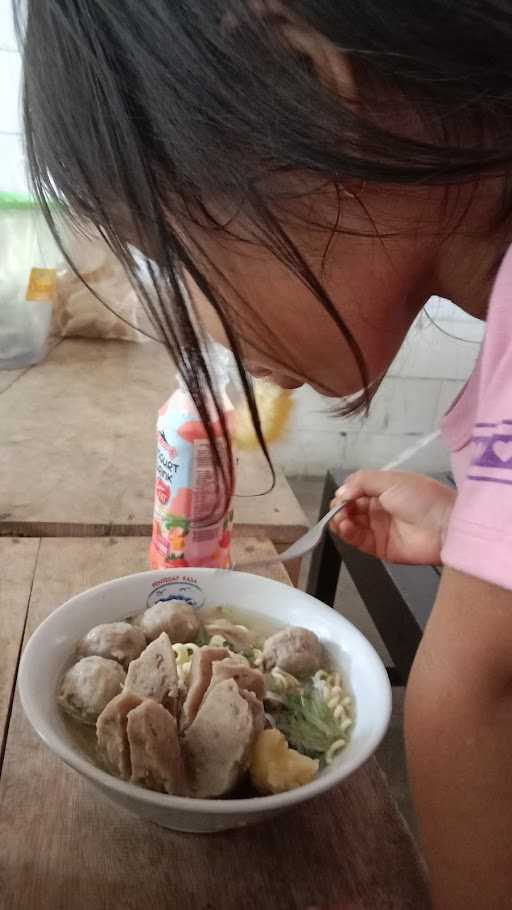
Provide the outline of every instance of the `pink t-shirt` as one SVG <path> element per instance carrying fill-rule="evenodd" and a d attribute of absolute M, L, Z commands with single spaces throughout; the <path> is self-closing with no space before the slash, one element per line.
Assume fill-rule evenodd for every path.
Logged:
<path fill-rule="evenodd" d="M 442 430 L 451 452 L 453 469 L 458 488 L 458 493 L 442 554 L 443 564 L 512 590 L 512 247 L 510 247 L 499 270 L 489 304 L 485 337 L 476 367 L 466 386 L 442 422 Z"/>

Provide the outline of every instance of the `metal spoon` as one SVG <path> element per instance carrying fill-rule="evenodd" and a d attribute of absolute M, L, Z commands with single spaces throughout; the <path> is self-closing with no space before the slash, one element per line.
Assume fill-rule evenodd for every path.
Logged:
<path fill-rule="evenodd" d="M 294 543 L 284 551 L 273 557 L 251 561 L 244 561 L 233 564 L 232 569 L 243 571 L 261 567 L 278 562 L 286 562 L 301 558 L 314 549 L 319 543 L 326 527 L 337 513 L 346 506 L 346 502 L 341 502 L 332 509 Z M 402 452 L 394 459 L 384 466 L 381 470 L 392 470 L 408 461 L 414 455 L 434 440 L 440 435 L 440 431 L 436 430 Z"/>

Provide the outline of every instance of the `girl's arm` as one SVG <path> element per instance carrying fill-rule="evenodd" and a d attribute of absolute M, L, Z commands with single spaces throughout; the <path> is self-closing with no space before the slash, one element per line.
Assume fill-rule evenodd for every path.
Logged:
<path fill-rule="evenodd" d="M 512 907 L 512 592 L 449 568 L 444 569 L 438 596 L 411 673 L 406 700 L 406 735 L 410 776 L 431 878 L 435 910 L 501 910 Z M 396 472 L 361 471 L 349 478 L 339 496 L 353 500 L 334 523 L 333 530 L 350 543 L 378 557 L 399 562 L 437 562 L 455 500 L 454 492 L 427 478 Z"/>
<path fill-rule="evenodd" d="M 406 737 L 411 781 L 430 873 L 435 910 L 501 910 L 512 907 L 512 593 L 446 567 L 443 573 L 439 593 L 411 674 L 406 701 Z"/>

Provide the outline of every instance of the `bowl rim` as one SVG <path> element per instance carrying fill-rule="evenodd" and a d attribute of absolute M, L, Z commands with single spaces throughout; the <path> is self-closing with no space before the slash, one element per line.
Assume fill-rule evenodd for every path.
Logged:
<path fill-rule="evenodd" d="M 244 815 L 281 809 L 309 800 L 338 785 L 366 762 L 376 750 L 388 729 L 392 708 L 392 689 L 384 664 L 372 644 L 348 619 L 306 592 L 294 588 L 301 600 L 310 600 L 313 608 L 346 628 L 350 627 L 353 635 L 360 640 L 374 664 L 375 670 L 381 676 L 382 692 L 386 704 L 364 748 L 355 756 L 338 767 L 335 762 L 322 774 L 309 783 L 282 793 L 237 799 L 221 798 L 208 799 L 173 795 L 150 790 L 117 777 L 95 765 L 66 743 L 34 703 L 28 682 L 28 670 L 33 653 L 38 651 L 40 639 L 47 627 L 57 623 L 61 615 L 75 608 L 79 601 L 129 580 L 140 579 L 156 580 L 157 578 L 183 576 L 183 569 L 168 569 L 131 573 L 90 587 L 68 599 L 50 613 L 34 630 L 23 652 L 20 663 L 17 684 L 23 710 L 32 727 L 48 749 L 67 764 L 103 789 L 112 790 L 124 797 L 161 809 L 215 815 Z M 290 586 L 276 580 L 248 573 L 236 572 L 237 579 L 257 580 L 271 587 L 279 586 L 289 591 Z M 233 574 L 228 570 L 193 567 L 189 571 L 199 578 L 221 573 L 227 576 Z"/>

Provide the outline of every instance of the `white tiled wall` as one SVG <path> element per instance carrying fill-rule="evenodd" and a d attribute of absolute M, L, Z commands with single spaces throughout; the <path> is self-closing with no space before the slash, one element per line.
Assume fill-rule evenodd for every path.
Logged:
<path fill-rule="evenodd" d="M 423 316 L 418 319 L 376 398 L 369 419 L 342 420 L 328 415 L 326 401 L 307 388 L 297 393 L 295 412 L 287 439 L 275 448 L 275 456 L 289 473 L 322 474 L 328 466 L 339 464 L 351 468 L 361 465 L 380 467 L 419 437 L 432 430 L 471 371 L 482 335 L 482 324 L 465 317 L 447 301 L 432 301 L 428 307 L 443 332 L 436 328 Z M 0 191 L 26 192 L 26 182 L 24 173 L 19 106 L 20 57 L 17 51 L 11 16 L 11 0 L 0 0 Z M 414 464 L 419 470 L 441 469 L 447 465 L 447 457 L 441 444 L 437 443 L 416 457 Z M 442 332 L 465 337 L 467 341 L 454 340 Z"/>
<path fill-rule="evenodd" d="M 17 49 L 11 10 L 11 0 L 0 0 L 0 191 L 23 193 L 27 192 L 27 187 L 23 159 L 19 97 L 21 60 Z"/>
<path fill-rule="evenodd" d="M 419 316 L 374 400 L 369 417 L 340 418 L 329 415 L 327 401 L 308 388 L 296 393 L 296 404 L 286 439 L 274 447 L 274 455 L 289 474 L 322 474 L 328 466 L 338 465 L 350 470 L 361 466 L 381 467 L 405 449 L 437 427 L 440 419 L 460 391 L 473 368 L 484 331 L 483 324 L 470 318 L 446 301 L 431 299 L 427 309 L 435 319 L 436 326 L 423 313 Z M 436 441 L 417 454 L 407 467 L 422 471 L 441 471 L 449 467 L 448 455 L 441 441 Z"/>
<path fill-rule="evenodd" d="M 16 50 L 17 48 L 12 15 L 12 7 L 11 0 L 0 0 L 0 49 Z"/>

